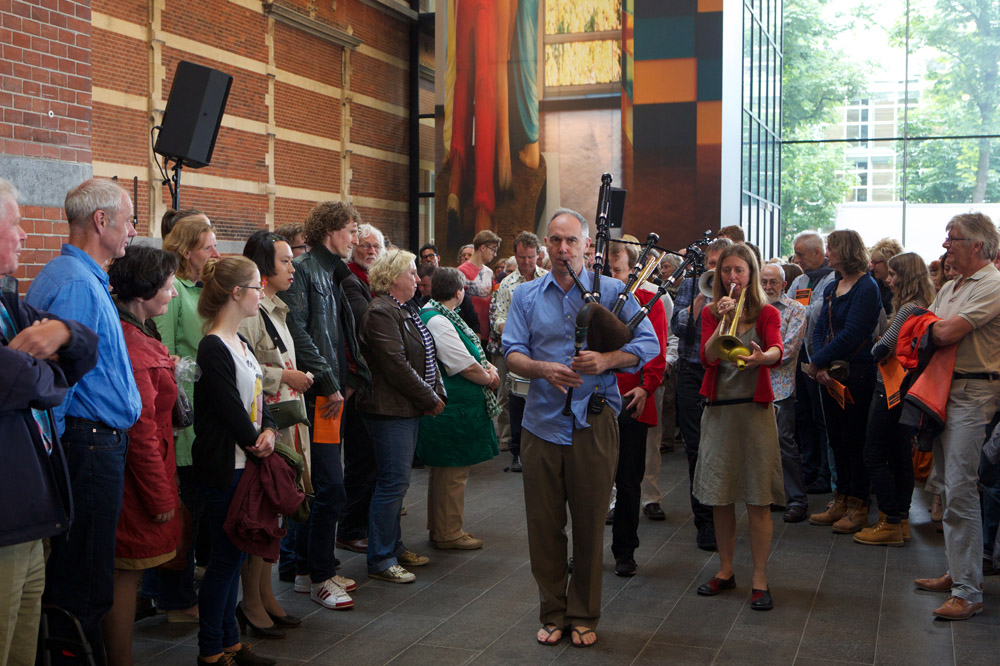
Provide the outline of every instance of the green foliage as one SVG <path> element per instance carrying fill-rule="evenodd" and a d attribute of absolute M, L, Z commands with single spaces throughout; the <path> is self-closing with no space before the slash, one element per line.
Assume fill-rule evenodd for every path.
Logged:
<path fill-rule="evenodd" d="M 929 0 L 911 5 L 909 28 L 911 49 L 930 47 L 940 55 L 931 63 L 927 77 L 929 85 L 915 123 L 909 128 L 908 135 L 964 135 L 997 134 L 1000 127 L 1000 0 Z M 913 153 L 920 170 L 919 178 L 911 178 L 913 195 L 936 201 L 979 202 L 996 199 L 997 170 L 989 167 L 996 141 L 980 140 L 975 142 L 961 142 L 960 146 L 915 145 Z M 900 24 L 894 31 L 894 40 L 901 41 L 905 28 Z M 908 186 L 907 198 L 913 200 Z M 940 183 L 931 182 L 940 177 Z"/>
<path fill-rule="evenodd" d="M 826 8 L 836 6 L 833 0 L 784 0 L 782 94 L 782 137 L 784 141 L 822 139 L 822 128 L 835 121 L 834 110 L 846 100 L 861 96 L 867 85 L 866 66 L 854 61 L 838 46 L 844 43 L 841 36 L 857 16 L 838 15 L 834 24 L 825 20 Z M 830 228 L 833 224 L 836 204 L 842 202 L 853 181 L 843 175 L 845 168 L 844 146 L 839 144 L 799 144 L 782 146 L 781 191 L 781 253 L 791 253 L 791 239 L 802 230 Z"/>

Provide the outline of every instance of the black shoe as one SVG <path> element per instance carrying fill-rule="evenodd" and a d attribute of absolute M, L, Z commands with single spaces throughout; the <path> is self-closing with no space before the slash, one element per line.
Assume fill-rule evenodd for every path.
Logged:
<path fill-rule="evenodd" d="M 772 513 L 785 511 L 787 507 L 782 505 L 775 504 L 771 504 L 770 506 L 770 510 Z"/>
<path fill-rule="evenodd" d="M 787 523 L 797 523 L 805 520 L 807 513 L 807 507 L 800 505 L 792 505 L 784 515 L 783 520 Z"/>
<path fill-rule="evenodd" d="M 666 516 L 660 504 L 656 502 L 647 503 L 643 508 L 643 513 L 646 517 L 648 519 L 655 521 L 665 521 Z"/>
<path fill-rule="evenodd" d="M 659 453 L 663 454 L 668 453 L 672 453 L 675 449 L 675 445 L 672 443 L 661 443 L 659 447 Z"/>
<path fill-rule="evenodd" d="M 807 486 L 806 489 L 807 494 L 827 494 L 833 492 L 829 482 L 830 481 L 817 480 Z"/>
<path fill-rule="evenodd" d="M 279 581 L 285 582 L 294 583 L 295 575 L 295 571 L 293 567 L 292 569 L 280 570 L 279 568 Z"/>
<path fill-rule="evenodd" d="M 274 666 L 277 662 L 276 660 L 258 655 L 253 652 L 249 643 L 242 643 L 241 649 L 234 652 L 225 652 L 224 654 L 229 655 L 232 661 L 239 666 Z"/>
<path fill-rule="evenodd" d="M 568 562 L 568 573 L 572 574 L 574 569 L 574 561 L 572 557 L 569 557 Z"/>
<path fill-rule="evenodd" d="M 714 596 L 725 590 L 733 589 L 736 587 L 735 578 L 735 574 L 728 579 L 721 579 L 715 576 L 709 581 L 699 586 L 696 591 L 698 595 L 705 596 Z"/>
<path fill-rule="evenodd" d="M 518 454 L 513 454 L 513 461 L 509 469 L 513 472 L 519 473 L 523 471 L 522 465 Z"/>
<path fill-rule="evenodd" d="M 235 613 L 241 634 L 246 635 L 248 626 L 252 635 L 257 638 L 274 639 L 279 639 L 287 637 L 285 631 L 280 628 L 275 624 L 269 627 L 259 627 L 250 622 L 243 609 L 241 604 L 237 604 Z"/>
<path fill-rule="evenodd" d="M 295 616 L 288 615 L 278 616 L 268 612 L 269 616 L 276 626 L 286 628 L 295 628 L 301 626 L 301 619 Z"/>
<path fill-rule="evenodd" d="M 750 606 L 752 610 L 765 611 L 773 609 L 773 602 L 770 594 L 769 589 L 762 590 L 752 589 L 752 594 Z"/>
<path fill-rule="evenodd" d="M 134 621 L 138 621 L 150 617 L 154 617 L 157 613 L 156 607 L 152 599 L 140 597 L 137 600 L 136 608 L 134 617 Z M 984 566 L 986 561 L 984 560 Z"/>
<path fill-rule="evenodd" d="M 696 544 L 698 548 L 707 551 L 717 551 L 717 546 L 714 525 L 706 523 L 699 527 L 696 539 Z"/>
<path fill-rule="evenodd" d="M 612 525 L 614 521 L 615 509 L 611 508 L 607 513 L 605 521 L 606 525 Z"/>
<path fill-rule="evenodd" d="M 1000 568 L 995 565 L 993 561 L 983 558 L 982 564 L 983 568 L 983 576 L 989 576 L 1000 575 Z"/>
<path fill-rule="evenodd" d="M 635 575 L 637 571 L 637 565 L 634 559 L 628 556 L 622 556 L 616 558 L 615 570 L 614 571 L 615 575 L 623 577 L 630 577 Z"/>

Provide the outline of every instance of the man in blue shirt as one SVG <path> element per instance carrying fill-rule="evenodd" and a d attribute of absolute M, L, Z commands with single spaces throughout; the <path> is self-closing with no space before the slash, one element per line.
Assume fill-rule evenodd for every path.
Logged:
<path fill-rule="evenodd" d="M 531 380 L 523 419 L 522 452 L 524 488 L 531 566 L 541 596 L 539 643 L 554 645 L 562 639 L 563 627 L 571 626 L 574 644 L 586 647 L 597 642 L 593 630 L 600 616 L 604 522 L 616 469 L 618 442 L 617 416 L 622 406 L 613 369 L 635 372 L 658 353 L 659 345 L 651 324 L 645 320 L 638 327 L 632 340 L 620 350 L 603 353 L 585 349 L 575 358 L 573 343 L 577 311 L 585 303 L 566 266 L 568 262 L 587 285 L 593 277 L 584 270 L 583 257 L 590 244 L 587 223 L 577 212 L 561 209 L 550 219 L 545 243 L 553 264 L 548 275 L 526 283 L 515 289 L 502 338 L 508 370 Z M 601 303 L 609 308 L 625 285 L 607 277 L 602 282 Z M 573 517 L 573 576 L 569 579 L 567 558 L 566 503 Z M 630 297 L 622 311 L 622 319 L 629 320 L 640 306 Z M 571 416 L 562 415 L 567 389 L 574 388 Z M 587 409 L 593 395 L 604 396 L 595 413 Z"/>
<path fill-rule="evenodd" d="M 52 553 L 47 565 L 45 601 L 69 610 L 79 619 L 99 665 L 106 663 L 101 627 L 102 620 L 112 605 L 116 528 L 122 501 L 127 431 L 139 417 L 141 404 L 116 308 L 109 293 L 106 266 L 112 260 L 122 256 L 131 238 L 136 235 L 132 222 L 133 205 L 126 191 L 111 181 L 91 179 L 68 192 L 64 206 L 69 224 L 69 242 L 62 246 L 61 255 L 50 261 L 34 279 L 25 301 L 36 308 L 83 324 L 98 334 L 98 365 L 67 391 L 64 402 L 52 410 L 65 450 L 76 514 L 67 534 L 52 541 Z M 55 626 L 52 633 L 62 635 L 66 630 Z"/>

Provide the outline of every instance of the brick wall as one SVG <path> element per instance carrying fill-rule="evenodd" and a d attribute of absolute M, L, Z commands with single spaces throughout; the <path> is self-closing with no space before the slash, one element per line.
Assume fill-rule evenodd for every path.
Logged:
<path fill-rule="evenodd" d="M 239 242 L 255 229 L 300 220 L 318 200 L 351 200 L 369 222 L 382 226 L 395 243 L 409 247 L 407 220 L 409 144 L 407 110 L 409 23 L 403 18 L 355 0 L 317 3 L 309 0 L 280 0 L 274 3 L 334 30 L 333 38 L 265 12 L 260 0 L 8 0 L 0 9 L 0 172 L 22 190 L 24 226 L 30 237 L 18 277 L 30 279 L 56 254 L 67 233 L 60 206 L 66 190 L 90 176 L 119 177 L 131 193 L 133 176 L 139 179 L 138 211 L 140 236 L 159 237 L 159 218 L 171 202 L 151 150 L 150 129 L 161 121 L 177 62 L 185 59 L 235 76 L 210 167 L 182 172 L 181 207 L 203 209 L 218 227 L 220 240 Z M 421 142 L 430 152 L 421 163 L 430 170 L 433 160 L 433 128 L 421 127 Z"/>

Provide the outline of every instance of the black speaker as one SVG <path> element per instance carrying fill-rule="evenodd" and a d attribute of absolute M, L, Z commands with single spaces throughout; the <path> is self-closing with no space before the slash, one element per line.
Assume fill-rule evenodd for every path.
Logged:
<path fill-rule="evenodd" d="M 233 77 L 220 71 L 182 60 L 177 66 L 160 129 L 153 152 L 175 160 L 183 161 L 184 165 L 194 168 L 209 166 L 232 83 Z"/>
<path fill-rule="evenodd" d="M 609 228 L 622 228 L 627 190 L 623 188 L 610 187 L 610 192 L 609 213 L 608 211 Z M 596 216 L 600 215 L 599 208 Z"/>

